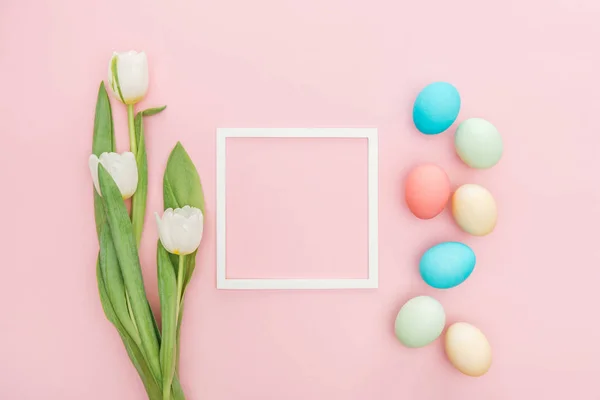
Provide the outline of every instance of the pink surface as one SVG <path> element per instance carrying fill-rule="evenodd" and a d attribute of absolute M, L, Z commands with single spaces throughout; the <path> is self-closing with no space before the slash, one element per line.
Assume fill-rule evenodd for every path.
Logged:
<path fill-rule="evenodd" d="M 227 140 L 227 278 L 368 278 L 368 240 L 367 139 L 231 138 Z"/>
<path fill-rule="evenodd" d="M 598 399 L 600 276 L 597 227 L 600 222 L 600 179 L 598 173 L 598 146 L 600 2 L 596 0 L 414 1 L 283 0 L 157 1 L 2 0 L 0 7 L 0 68 L 2 72 L 0 170 L 3 237 L 0 288 L 0 398 L 13 400 L 144 399 L 143 389 L 114 329 L 105 319 L 98 299 L 94 271 L 97 247 L 93 223 L 92 188 L 86 163 L 90 150 L 95 95 L 113 49 L 146 49 L 151 65 L 151 90 L 142 106 L 169 104 L 167 111 L 147 122 L 150 171 L 149 212 L 161 208 L 161 176 L 169 150 L 179 139 L 186 145 L 202 176 L 207 198 L 207 226 L 197 271 L 188 293 L 184 323 L 181 379 L 190 400 L 339 399 L 343 400 Z M 232 127 L 376 126 L 380 136 L 380 289 L 333 292 L 235 292 L 215 290 L 215 128 Z M 492 345 L 495 357 L 490 372 L 478 380 L 459 375 L 443 357 L 441 340 L 419 351 L 403 348 L 393 336 L 393 320 L 402 303 L 416 294 L 433 295 L 445 305 L 449 322 L 465 320 L 483 329 Z M 504 136 L 506 153 L 497 166 L 484 172 L 466 168 L 453 153 L 452 134 L 424 137 L 411 124 L 411 104 L 419 89 L 433 80 L 447 80 L 458 86 L 464 102 L 458 121 L 477 116 L 491 120 Z M 430 160 L 446 168 L 454 186 L 468 182 L 486 185 L 495 196 L 500 210 L 498 228 L 488 237 L 472 238 L 457 230 L 447 210 L 431 221 L 417 220 L 403 204 L 403 180 L 410 167 Z M 479 265 L 465 284 L 444 292 L 425 287 L 416 268 L 421 252 L 442 240 L 462 240 L 475 250 Z M 142 248 L 145 278 L 153 306 L 158 308 L 155 272 L 156 227 L 149 216 Z M 121 148 L 127 141 L 124 107 L 114 110 Z M 248 235 L 266 234 L 259 229 Z"/>

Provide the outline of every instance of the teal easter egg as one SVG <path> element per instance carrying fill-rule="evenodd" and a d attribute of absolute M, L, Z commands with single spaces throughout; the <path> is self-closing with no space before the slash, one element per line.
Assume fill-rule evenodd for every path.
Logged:
<path fill-rule="evenodd" d="M 442 289 L 446 289 L 454 287 L 465 281 L 470 275 L 474 269 L 476 262 L 475 254 L 471 248 L 463 243 L 455 242 L 443 242 L 432 247 L 425 252 L 421 258 L 419 267 L 421 276 L 426 283 L 435 288 Z"/>
<path fill-rule="evenodd" d="M 401 343 L 407 347 L 412 348 L 424 347 L 438 338 L 444 329 L 446 317 L 443 307 L 436 299 L 428 296 L 417 296 L 407 301 L 401 308 L 397 315 L 395 322 L 395 332 L 396 336 Z"/>
<path fill-rule="evenodd" d="M 460 96 L 457 89 L 451 84 L 444 82 L 436 82 L 428 85 L 419 93 L 414 103 L 413 110 L 413 120 L 417 129 L 424 134 L 432 135 L 441 133 L 450 127 L 456 119 L 459 113 L 461 103 Z"/>
<path fill-rule="evenodd" d="M 481 118 L 471 118 L 462 122 L 458 127 L 455 134 L 455 148 L 457 153 L 463 162 L 472 168 L 483 169 L 490 168 L 499 162 L 503 152 L 503 143 L 502 138 L 495 126 L 486 120 Z"/>

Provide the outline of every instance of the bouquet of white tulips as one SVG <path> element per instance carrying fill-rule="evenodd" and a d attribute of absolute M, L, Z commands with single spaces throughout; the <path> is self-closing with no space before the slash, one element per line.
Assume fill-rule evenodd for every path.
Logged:
<path fill-rule="evenodd" d="M 204 200 L 200 178 L 188 154 L 179 142 L 169 156 L 163 180 L 163 197 L 165 210 L 162 218 L 156 214 L 160 239 L 157 244 L 157 267 L 162 329 L 159 329 L 147 299 L 141 271 L 138 249 L 142 236 L 147 199 L 148 175 L 143 124 L 143 118 L 162 112 L 166 107 L 152 108 L 135 113 L 134 107 L 146 94 L 148 86 L 148 67 L 145 53 L 114 53 L 109 65 L 109 84 L 114 94 L 127 108 L 130 151 L 120 154 L 116 153 L 114 129 L 110 102 L 104 83 L 100 84 L 95 113 L 92 149 L 89 165 L 94 185 L 94 202 L 96 225 L 100 248 L 96 268 L 100 299 L 107 319 L 115 326 L 151 400 L 185 399 L 178 377 L 179 341 L 185 290 L 194 270 L 196 251 L 201 241 L 203 230 Z M 126 205 L 130 198 L 130 211 Z"/>

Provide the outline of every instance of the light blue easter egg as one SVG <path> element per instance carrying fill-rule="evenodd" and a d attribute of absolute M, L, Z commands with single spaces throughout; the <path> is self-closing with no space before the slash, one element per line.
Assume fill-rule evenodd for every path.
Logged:
<path fill-rule="evenodd" d="M 470 275 L 475 267 L 476 261 L 475 254 L 471 248 L 463 243 L 455 242 L 443 242 L 432 247 L 425 252 L 421 258 L 420 263 L 420 274 L 424 281 L 429 285 L 435 288 L 442 289 L 446 289 L 454 287 L 465 281 Z"/>
<path fill-rule="evenodd" d="M 436 82 L 428 85 L 419 93 L 414 103 L 413 112 L 413 120 L 416 127 L 420 132 L 428 135 L 441 133 L 450 127 L 456 119 L 459 113 L 461 103 L 460 96 L 456 88 L 451 84 L 444 82 Z"/>

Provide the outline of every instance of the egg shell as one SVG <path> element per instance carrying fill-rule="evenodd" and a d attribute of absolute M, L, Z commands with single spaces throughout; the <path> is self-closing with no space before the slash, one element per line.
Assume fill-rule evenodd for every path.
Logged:
<path fill-rule="evenodd" d="M 436 300 L 429 296 L 417 296 L 407 301 L 401 308 L 397 315 L 395 322 L 395 334 L 399 341 L 407 347 L 412 348 L 424 347 L 438 338 L 443 331 L 445 324 L 445 313 L 442 305 Z"/>
<path fill-rule="evenodd" d="M 471 118 L 462 122 L 458 127 L 455 134 L 455 148 L 458 155 L 465 164 L 473 168 L 482 169 L 490 168 L 498 163 L 503 153 L 503 143 L 502 138 L 495 126 L 486 120 L 481 118 Z"/>
<path fill-rule="evenodd" d="M 459 114 L 461 102 L 460 96 L 458 91 L 452 84 L 445 82 L 434 82 L 423 88 L 416 98 L 413 108 L 413 120 L 416 127 L 419 131 L 425 134 L 438 134 L 448 129 L 454 122 Z"/>
<path fill-rule="evenodd" d="M 476 327 L 465 322 L 458 322 L 451 325 L 447 330 L 445 337 L 445 351 L 449 360 L 455 368 L 464 374 L 474 377 L 482 376 L 490 369 L 492 361 L 492 349 L 485 335 Z"/>
<path fill-rule="evenodd" d="M 434 288 L 443 289 L 447 289 L 457 286 L 466 280 L 471 274 L 474 269 L 476 262 L 475 254 L 471 248 L 463 243 L 455 242 L 443 242 L 432 247 L 425 252 L 421 258 L 419 266 L 421 276 L 426 283 Z"/>
<path fill-rule="evenodd" d="M 483 236 L 492 232 L 496 225 L 497 221 L 497 205 L 491 193 L 485 188 L 479 185 L 473 184 L 466 184 L 459 187 L 452 196 L 452 211 L 455 221 L 462 230 L 472 235 L 479 236 Z"/>
<path fill-rule="evenodd" d="M 451 191 L 449 178 L 445 171 L 440 167 L 434 164 L 425 164 L 416 167 L 411 170 L 408 175 L 405 182 L 405 197 L 406 203 L 411 212 L 417 217 L 421 219 L 430 219 L 442 212 L 448 201 Z"/>

